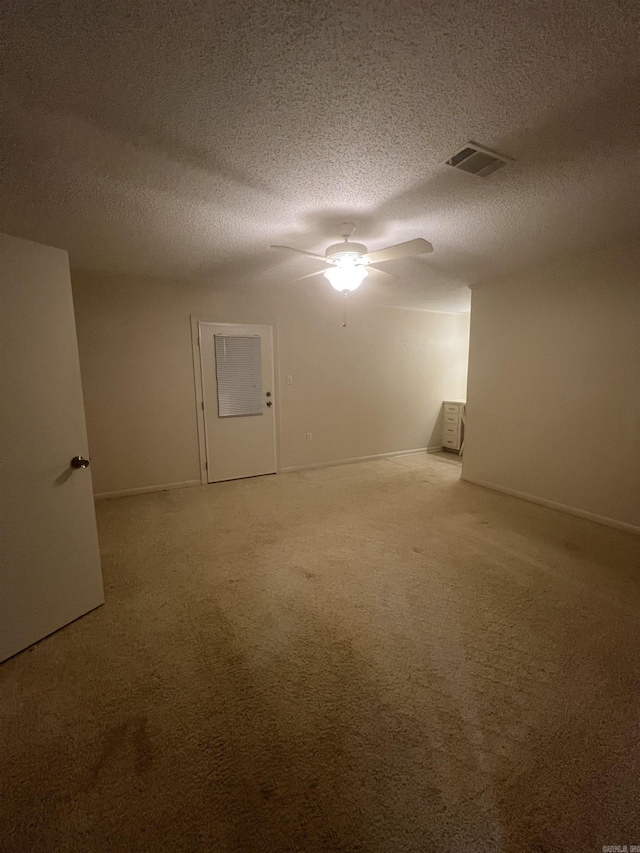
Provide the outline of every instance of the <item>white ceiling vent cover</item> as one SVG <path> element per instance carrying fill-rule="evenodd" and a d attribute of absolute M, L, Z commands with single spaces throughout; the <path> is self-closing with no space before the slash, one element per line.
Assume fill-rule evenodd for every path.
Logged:
<path fill-rule="evenodd" d="M 469 141 L 464 147 L 445 161 L 446 165 L 450 166 L 462 171 L 481 177 L 487 177 L 510 162 L 511 160 L 481 147 Z"/>

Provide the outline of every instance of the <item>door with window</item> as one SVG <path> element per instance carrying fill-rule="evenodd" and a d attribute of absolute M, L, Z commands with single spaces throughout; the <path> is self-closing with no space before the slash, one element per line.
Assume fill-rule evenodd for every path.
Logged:
<path fill-rule="evenodd" d="M 267 325 L 225 324 L 198 322 L 204 429 L 208 483 L 275 473 L 276 469 L 274 367 L 273 362 L 273 328 Z"/>

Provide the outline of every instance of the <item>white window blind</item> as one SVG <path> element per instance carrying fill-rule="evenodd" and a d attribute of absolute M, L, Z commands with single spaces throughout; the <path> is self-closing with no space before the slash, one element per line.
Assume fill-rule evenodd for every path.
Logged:
<path fill-rule="evenodd" d="M 254 416 L 263 414 L 261 349 L 261 336 L 239 336 L 215 335 L 215 349 L 218 403 L 218 417 Z"/>

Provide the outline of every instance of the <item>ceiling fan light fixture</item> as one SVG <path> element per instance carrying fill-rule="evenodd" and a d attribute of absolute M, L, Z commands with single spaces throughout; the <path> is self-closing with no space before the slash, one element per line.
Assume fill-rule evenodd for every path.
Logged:
<path fill-rule="evenodd" d="M 357 265 L 349 264 L 347 265 L 335 265 L 326 270 L 324 274 L 334 289 L 340 292 L 348 292 L 353 291 L 358 288 L 368 273 L 367 268 L 363 265 Z"/>
<path fill-rule="evenodd" d="M 399 277 L 372 265 L 384 262 L 433 252 L 433 246 L 424 238 L 417 238 L 370 252 L 364 244 L 356 243 L 349 239 L 355 228 L 354 223 L 343 223 L 342 230 L 343 242 L 329 246 L 324 256 L 317 253 L 282 245 L 272 245 L 272 248 L 283 250 L 319 260 L 329 265 L 329 269 L 317 271 L 300 276 L 296 281 L 320 275 L 324 275 L 334 289 L 346 295 L 358 288 L 368 273 L 369 264 L 378 276 Z"/>

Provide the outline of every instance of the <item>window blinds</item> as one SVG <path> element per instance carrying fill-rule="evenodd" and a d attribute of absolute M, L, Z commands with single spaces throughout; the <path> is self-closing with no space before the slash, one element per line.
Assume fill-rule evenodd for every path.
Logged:
<path fill-rule="evenodd" d="M 261 336 L 240 336 L 214 335 L 218 402 L 218 418 L 263 415 L 262 385 Z"/>

